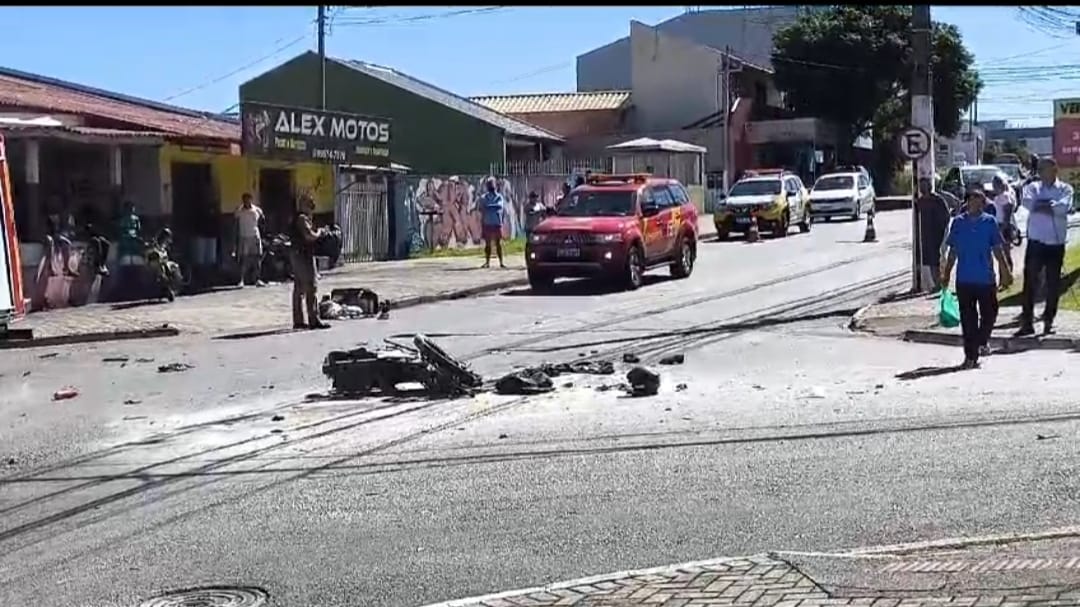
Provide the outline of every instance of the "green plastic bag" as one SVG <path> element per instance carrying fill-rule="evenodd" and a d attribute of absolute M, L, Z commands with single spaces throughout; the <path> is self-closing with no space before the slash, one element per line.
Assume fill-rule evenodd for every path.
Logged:
<path fill-rule="evenodd" d="M 958 301 L 954 293 L 947 288 L 940 290 L 938 319 L 941 326 L 947 328 L 952 328 L 960 325 L 960 314 Z"/>

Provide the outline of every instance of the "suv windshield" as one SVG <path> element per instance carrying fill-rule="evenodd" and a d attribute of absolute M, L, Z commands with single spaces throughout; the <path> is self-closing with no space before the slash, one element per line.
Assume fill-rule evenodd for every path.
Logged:
<path fill-rule="evenodd" d="M 780 193 L 781 189 L 781 181 L 777 179 L 775 180 L 756 180 L 739 182 L 732 187 L 728 196 L 748 196 L 775 195 Z"/>
<path fill-rule="evenodd" d="M 818 180 L 814 186 L 814 190 L 828 191 L 835 190 L 849 190 L 854 188 L 854 177 L 848 176 L 826 176 Z"/>
<path fill-rule="evenodd" d="M 557 207 L 557 216 L 578 217 L 627 216 L 634 214 L 634 200 L 637 192 L 627 191 L 606 191 L 589 190 L 581 192 L 573 192 Z"/>
<path fill-rule="evenodd" d="M 1006 174 L 1010 178 L 1015 180 L 1021 178 L 1021 169 L 1019 165 L 1009 164 L 999 166 L 1000 170 Z"/>
<path fill-rule="evenodd" d="M 977 169 L 962 170 L 962 175 L 965 186 L 969 186 L 978 184 L 983 186 L 990 184 L 995 176 L 999 173 L 998 168 L 979 168 Z"/>

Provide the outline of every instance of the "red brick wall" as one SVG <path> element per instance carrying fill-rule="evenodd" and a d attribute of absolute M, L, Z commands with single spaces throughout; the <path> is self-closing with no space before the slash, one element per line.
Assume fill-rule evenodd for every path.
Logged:
<path fill-rule="evenodd" d="M 566 137 L 613 134 L 619 132 L 621 110 L 593 110 L 587 111 L 553 112 L 509 114 L 513 117 Z"/>

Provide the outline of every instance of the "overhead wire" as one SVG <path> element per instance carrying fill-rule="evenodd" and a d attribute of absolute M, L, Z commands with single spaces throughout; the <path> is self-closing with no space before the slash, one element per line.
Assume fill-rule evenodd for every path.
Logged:
<path fill-rule="evenodd" d="M 341 26 L 365 26 L 400 25 L 471 15 L 491 13 L 504 10 L 509 7 L 501 6 L 488 6 L 490 7 L 471 8 L 416 15 L 384 15 L 369 17 L 342 17 L 337 20 L 337 24 Z"/>

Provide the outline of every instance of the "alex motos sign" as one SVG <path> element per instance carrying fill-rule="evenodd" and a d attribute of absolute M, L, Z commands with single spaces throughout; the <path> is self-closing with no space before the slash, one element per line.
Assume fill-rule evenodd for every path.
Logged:
<path fill-rule="evenodd" d="M 244 154 L 283 160 L 324 162 L 334 164 L 369 164 L 386 166 L 390 164 L 391 123 L 388 119 L 347 113 L 247 102 L 241 104 L 242 148 Z"/>

